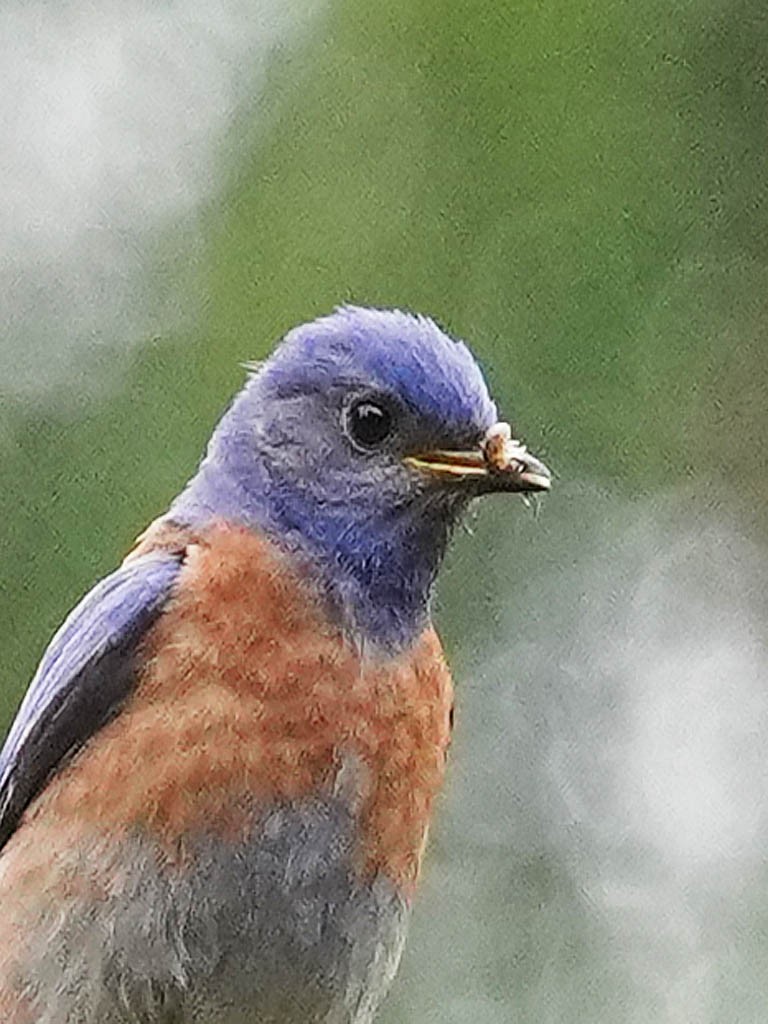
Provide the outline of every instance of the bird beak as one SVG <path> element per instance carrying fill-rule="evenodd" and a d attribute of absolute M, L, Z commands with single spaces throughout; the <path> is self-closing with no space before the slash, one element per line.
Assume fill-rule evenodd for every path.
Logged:
<path fill-rule="evenodd" d="M 489 429 L 482 443 L 477 449 L 465 451 L 451 450 L 438 450 L 407 456 L 403 460 L 406 465 L 423 473 L 445 479 L 473 481 L 480 484 L 482 490 L 522 492 L 549 491 L 551 484 L 551 473 L 545 465 L 528 451 L 524 445 L 512 438 L 509 424 L 497 423 Z"/>

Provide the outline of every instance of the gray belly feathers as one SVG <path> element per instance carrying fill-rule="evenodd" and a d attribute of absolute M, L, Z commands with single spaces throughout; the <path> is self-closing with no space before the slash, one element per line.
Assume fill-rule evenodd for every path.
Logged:
<path fill-rule="evenodd" d="M 39 1011 L 32 1024 L 366 1024 L 371 1020 L 398 966 L 407 919 L 406 903 L 383 876 L 363 883 L 352 866 L 352 815 L 340 800 L 326 799 L 276 807 L 261 817 L 249 841 L 229 844 L 201 838 L 184 867 L 165 863 L 158 849 L 145 838 L 134 836 L 112 851 L 109 877 L 117 880 L 101 900 L 73 898 L 42 914 L 19 968 Z M 81 870 L 88 871 L 89 851 L 80 851 Z"/>

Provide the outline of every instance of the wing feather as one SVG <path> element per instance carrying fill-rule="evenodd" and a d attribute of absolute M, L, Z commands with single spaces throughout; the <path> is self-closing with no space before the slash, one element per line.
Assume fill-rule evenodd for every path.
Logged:
<path fill-rule="evenodd" d="M 29 687 L 0 754 L 0 851 L 14 831 L 27 807 L 44 787 L 49 777 L 119 711 L 131 691 L 135 677 L 134 653 L 141 639 L 159 615 L 170 596 L 182 565 L 183 553 L 155 552 L 131 559 L 96 586 L 70 614 L 52 640 Z"/>

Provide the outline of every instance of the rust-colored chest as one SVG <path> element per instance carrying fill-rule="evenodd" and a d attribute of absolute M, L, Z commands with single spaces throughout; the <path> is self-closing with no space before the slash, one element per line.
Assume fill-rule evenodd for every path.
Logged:
<path fill-rule="evenodd" d="M 109 828 L 133 823 L 156 833 L 174 850 L 189 836 L 210 830 L 234 836 L 251 827 L 259 808 L 324 792 L 342 794 L 358 815 L 360 839 L 357 856 L 361 872 L 386 874 L 405 894 L 414 888 L 433 802 L 442 780 L 450 730 L 451 684 L 437 635 L 429 628 L 411 649 L 395 658 L 359 655 L 325 619 L 312 590 L 268 540 L 242 528 L 217 526 L 186 547 L 186 560 L 174 599 L 144 642 L 137 691 L 120 715 L 59 779 L 59 797 Z M 164 539 L 150 533 L 142 546 L 146 550 Z"/>

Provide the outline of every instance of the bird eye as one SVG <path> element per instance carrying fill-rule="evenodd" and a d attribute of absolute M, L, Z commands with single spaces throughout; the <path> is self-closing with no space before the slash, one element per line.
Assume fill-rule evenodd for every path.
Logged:
<path fill-rule="evenodd" d="M 347 412 L 345 426 L 348 435 L 355 446 L 362 449 L 373 449 L 383 444 L 391 434 L 394 426 L 394 419 L 391 410 L 379 403 L 366 398 L 351 406 Z"/>

